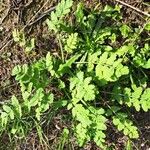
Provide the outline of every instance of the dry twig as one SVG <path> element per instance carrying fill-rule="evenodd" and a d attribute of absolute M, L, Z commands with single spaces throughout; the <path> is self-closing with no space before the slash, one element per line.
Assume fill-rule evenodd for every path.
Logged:
<path fill-rule="evenodd" d="M 56 8 L 54 7 L 56 6 L 52 7 L 41 14 L 35 21 L 31 22 L 28 26 L 32 26 L 34 24 L 38 22 L 46 16 L 52 11 Z"/>
<path fill-rule="evenodd" d="M 150 14 L 147 13 L 135 7 L 128 4 L 124 2 L 119 0 L 115 0 L 116 2 L 120 2 L 119 3 L 132 9 L 148 17 L 150 17 Z"/>

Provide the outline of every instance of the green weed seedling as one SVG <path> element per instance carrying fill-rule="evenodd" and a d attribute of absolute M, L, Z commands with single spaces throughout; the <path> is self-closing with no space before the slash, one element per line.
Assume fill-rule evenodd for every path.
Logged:
<path fill-rule="evenodd" d="M 29 130 L 30 127 L 35 125 L 35 121 L 39 125 L 45 113 L 49 112 L 49 108 L 62 109 L 68 109 L 70 112 L 67 117 L 72 118 L 72 124 L 70 128 L 63 130 L 61 144 L 58 149 L 64 146 L 69 133 L 73 133 L 80 148 L 83 147 L 89 142 L 95 142 L 97 146 L 103 149 L 107 149 L 106 140 L 107 128 L 109 128 L 107 122 L 112 122 L 118 131 L 121 132 L 131 140 L 140 137 L 139 132 L 134 121 L 130 116 L 130 108 L 135 109 L 135 111 L 144 111 L 146 112 L 150 110 L 150 89 L 148 86 L 149 79 L 148 74 L 148 70 L 150 67 L 150 48 L 147 40 L 143 45 L 139 45 L 139 41 L 141 40 L 140 32 L 149 30 L 149 24 L 145 24 L 145 28 L 134 29 L 129 24 L 122 24 L 122 19 L 120 10 L 120 6 L 111 7 L 106 5 L 102 11 L 87 11 L 83 4 L 79 3 L 76 8 L 73 5 L 73 0 L 62 0 L 46 21 L 50 32 L 54 34 L 60 48 L 60 57 L 56 58 L 49 51 L 46 56 L 35 62 L 29 65 L 26 64 L 17 66 L 13 69 L 12 74 L 20 84 L 21 93 L 22 97 L 17 98 L 14 94 L 9 104 L 5 104 L 1 107 L 0 128 L 1 133 L 6 131 L 15 135 Z M 20 43 L 20 46 L 26 46 L 25 37 L 16 31 L 14 33 L 14 40 Z M 61 97 L 57 98 L 51 89 L 47 89 L 47 87 L 52 85 L 55 86 L 58 91 L 62 93 Z M 73 23 L 65 20 L 71 16 L 73 16 Z M 131 149 L 129 144 L 127 144 L 125 149 Z"/>
<path fill-rule="evenodd" d="M 25 51 L 27 53 L 31 52 L 35 47 L 35 40 L 33 37 L 31 40 L 27 40 L 25 37 L 24 33 L 20 31 L 19 32 L 16 28 L 12 33 L 14 41 L 18 43 L 20 47 L 22 47 Z"/>

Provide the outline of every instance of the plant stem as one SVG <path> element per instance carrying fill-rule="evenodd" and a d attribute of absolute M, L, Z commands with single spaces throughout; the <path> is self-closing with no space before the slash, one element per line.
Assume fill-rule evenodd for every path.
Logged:
<path fill-rule="evenodd" d="M 64 59 L 64 54 L 62 45 L 60 37 L 60 34 L 58 34 L 58 40 L 61 52 L 62 63 L 63 61 L 63 64 L 65 60 Z"/>

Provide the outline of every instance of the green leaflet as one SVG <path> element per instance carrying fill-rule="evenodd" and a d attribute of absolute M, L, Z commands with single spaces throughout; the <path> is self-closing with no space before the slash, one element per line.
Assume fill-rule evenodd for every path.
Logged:
<path fill-rule="evenodd" d="M 53 59 L 51 55 L 50 56 L 50 52 L 48 52 L 46 56 L 46 66 L 47 70 L 51 73 L 52 77 L 55 73 L 53 66 L 54 62 L 53 64 Z"/>
<path fill-rule="evenodd" d="M 0 130 L 2 133 L 3 129 L 5 129 L 9 120 L 9 118 L 7 117 L 9 117 L 7 113 L 3 111 L 2 113 L 1 111 L 1 121 L 0 119 L 1 123 L 1 127 L 2 127 Z"/>
<path fill-rule="evenodd" d="M 15 76 L 16 76 L 16 80 L 21 80 L 27 73 L 29 68 L 27 64 L 25 64 L 22 66 L 18 65 L 14 67 L 14 69 L 12 71 L 12 75 Z"/>
<path fill-rule="evenodd" d="M 85 127 L 89 126 L 92 122 L 91 121 L 89 117 L 89 112 L 90 114 L 89 110 L 84 108 L 81 104 L 79 104 L 75 105 L 76 106 L 72 109 L 72 113 L 73 117 L 76 117 L 76 121 L 77 119 L 80 123 L 81 121 L 82 126 Z"/>
<path fill-rule="evenodd" d="M 77 10 L 75 12 L 75 16 L 78 23 L 81 23 L 83 20 L 84 16 L 84 12 L 83 11 L 84 7 L 82 3 L 79 3 L 77 7 Z"/>
<path fill-rule="evenodd" d="M 12 108 L 7 105 L 3 105 L 3 110 L 7 113 L 11 120 L 12 119 L 13 121 L 14 117 L 14 111 L 11 109 Z"/>
<path fill-rule="evenodd" d="M 107 81 L 109 81 L 113 82 L 117 80 L 123 75 L 127 75 L 129 72 L 129 70 L 127 66 L 123 66 L 122 63 L 121 65 L 122 59 L 116 59 L 117 55 L 113 54 L 112 53 L 109 57 L 109 53 L 105 52 L 100 56 L 100 57 L 98 61 L 98 65 L 96 67 L 96 75 L 100 81 L 104 80 L 107 84 Z"/>
<path fill-rule="evenodd" d="M 132 89 L 130 88 L 124 88 L 124 89 L 120 87 L 115 86 L 113 90 L 113 91 L 115 94 L 111 97 L 117 100 L 121 105 L 125 104 L 129 107 L 133 107 L 137 110 L 135 111 L 140 111 L 142 108 L 146 113 L 150 108 L 149 102 L 150 100 L 150 96 L 149 91 L 150 93 L 150 88 L 145 88 L 144 91 L 142 87 L 137 87 L 132 85 Z"/>
<path fill-rule="evenodd" d="M 36 92 L 33 98 L 31 98 L 28 104 L 28 106 L 29 108 L 33 106 L 36 106 L 42 99 L 44 97 L 43 90 L 42 88 L 39 88 Z"/>
<path fill-rule="evenodd" d="M 66 40 L 66 44 L 64 48 L 68 53 L 72 53 L 74 49 L 78 48 L 75 46 L 77 46 L 78 38 L 78 34 L 76 33 L 71 33 L 73 34 L 69 35 L 68 39 Z"/>
<path fill-rule="evenodd" d="M 98 62 L 99 58 L 99 55 L 102 53 L 100 52 L 96 52 L 92 54 L 90 53 L 89 52 L 88 58 L 88 62 L 87 71 L 89 72 L 93 70 L 94 69 L 94 65 Z"/>
<path fill-rule="evenodd" d="M 91 83 L 92 78 L 90 77 L 88 77 L 84 79 L 84 73 L 82 72 L 78 72 L 77 75 L 77 77 L 74 77 L 70 79 L 70 89 L 72 93 L 71 96 L 72 94 L 72 103 L 75 104 L 79 102 L 80 100 L 89 101 L 93 100 L 95 99 L 96 89 L 94 85 L 92 84 Z"/>
<path fill-rule="evenodd" d="M 56 10 L 56 12 L 55 13 L 57 17 L 62 18 L 63 17 L 70 12 L 70 9 L 73 4 L 73 1 L 71 0 L 63 0 L 57 5 Z"/>
<path fill-rule="evenodd" d="M 128 118 L 127 120 L 127 115 L 123 113 L 117 113 L 117 115 L 113 117 L 113 123 L 116 127 L 117 125 L 118 130 L 123 132 L 124 134 L 129 136 L 131 138 L 138 138 L 139 136 L 137 127 L 134 126 L 132 122 L 132 120 L 131 122 Z"/>
<path fill-rule="evenodd" d="M 125 38 L 129 36 L 129 32 L 130 34 L 131 32 L 132 31 L 130 27 L 124 24 L 125 25 L 123 25 L 119 28 L 121 32 L 121 33 L 123 36 Z"/>
<path fill-rule="evenodd" d="M 127 45 L 125 45 L 121 46 L 118 50 L 117 48 L 116 54 L 120 56 L 126 55 L 128 53 L 132 55 L 133 57 L 135 54 L 136 49 L 135 49 L 134 45 L 130 44 Z"/>
<path fill-rule="evenodd" d="M 148 22 L 147 22 L 144 28 L 146 30 L 150 31 L 150 21 Z"/>
<path fill-rule="evenodd" d="M 140 66 L 144 68 L 149 69 L 150 67 L 150 59 L 146 60 L 146 58 L 144 58 L 141 54 L 137 54 L 139 55 L 135 56 L 134 61 L 137 66 Z"/>
<path fill-rule="evenodd" d="M 54 97 L 54 95 L 53 94 L 49 94 L 46 96 L 42 98 L 44 99 L 40 99 L 42 100 L 38 102 L 38 106 L 36 110 L 35 109 L 36 113 L 36 117 L 40 122 L 41 117 L 39 116 L 43 115 L 41 114 L 47 111 L 52 103 L 53 103 Z"/>
<path fill-rule="evenodd" d="M 49 19 L 46 20 L 48 21 L 46 21 L 49 28 L 49 30 L 55 30 L 53 31 L 58 32 L 59 28 L 60 28 L 60 24 L 64 22 L 62 22 L 63 17 L 70 12 L 70 10 L 71 6 L 72 8 L 73 2 L 72 0 L 63 0 L 57 5 L 56 10 L 51 13 L 51 17 L 49 21 Z"/>
<path fill-rule="evenodd" d="M 12 33 L 12 34 L 14 41 L 18 43 L 20 47 L 24 48 L 26 53 L 28 53 L 32 51 L 35 47 L 35 39 L 33 38 L 30 39 L 32 40 L 27 40 L 25 37 L 24 33 L 20 31 L 19 32 L 16 28 Z"/>
<path fill-rule="evenodd" d="M 76 104 L 74 108 L 73 106 L 72 112 L 73 118 L 74 116 L 79 123 L 78 124 L 75 128 L 77 140 L 80 146 L 82 146 L 87 142 L 90 140 L 94 140 L 98 146 L 104 148 L 104 144 L 105 140 L 104 140 L 106 136 L 105 135 L 103 132 L 103 130 L 107 130 L 105 129 L 107 128 L 105 122 L 106 122 L 106 118 L 101 114 L 104 114 L 104 110 L 102 109 L 95 109 L 94 107 L 90 107 L 87 109 L 84 108 L 83 105 L 79 104 Z"/>
<path fill-rule="evenodd" d="M 126 103 L 129 107 L 134 106 L 137 111 L 140 111 L 141 107 L 144 111 L 148 111 L 149 108 L 150 110 L 149 100 L 150 102 L 150 97 L 149 93 L 150 89 L 148 88 L 143 91 L 142 87 L 138 87 L 134 89 L 134 92 L 131 92 L 126 88 L 125 91 L 125 95 L 127 95 L 127 99 L 125 98 Z"/>
<path fill-rule="evenodd" d="M 147 88 L 147 90 L 146 88 L 141 96 L 140 101 L 141 107 L 146 113 L 149 109 L 150 111 L 150 88 Z"/>
<path fill-rule="evenodd" d="M 17 115 L 20 119 L 22 116 L 22 111 L 21 106 L 17 98 L 13 95 L 11 99 L 12 101 L 13 111 L 14 109 L 15 115 Z"/>
<path fill-rule="evenodd" d="M 146 41 L 142 48 L 138 49 L 141 51 L 139 52 L 135 55 L 133 60 L 134 64 L 138 67 L 142 67 L 146 69 L 149 69 L 150 67 L 150 57 L 149 59 L 150 55 L 150 44 L 147 42 Z"/>

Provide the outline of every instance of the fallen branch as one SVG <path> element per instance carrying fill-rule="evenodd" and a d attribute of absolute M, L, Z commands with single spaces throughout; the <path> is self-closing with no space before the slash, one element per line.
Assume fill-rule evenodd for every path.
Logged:
<path fill-rule="evenodd" d="M 148 17 L 150 17 L 150 14 L 147 13 L 135 7 L 128 4 L 124 2 L 119 0 L 115 0 L 116 2 L 120 2 L 119 3 L 132 9 Z"/>
<path fill-rule="evenodd" d="M 38 22 L 46 16 L 50 14 L 49 13 L 55 9 L 55 5 L 54 7 L 52 7 L 41 14 L 37 19 L 32 22 L 28 24 L 28 26 L 32 26 L 34 24 Z"/>

